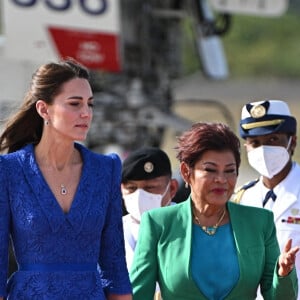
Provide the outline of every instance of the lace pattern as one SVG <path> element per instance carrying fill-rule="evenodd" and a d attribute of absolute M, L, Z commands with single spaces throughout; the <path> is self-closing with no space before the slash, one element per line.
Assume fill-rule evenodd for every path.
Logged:
<path fill-rule="evenodd" d="M 0 158 L 0 268 L 0 295 L 6 295 L 6 289 L 10 299 L 73 299 L 79 296 L 83 299 L 105 299 L 104 292 L 110 292 L 119 294 L 130 293 L 131 289 L 125 262 L 122 221 L 122 212 L 120 186 L 120 174 L 121 164 L 119 158 L 115 155 L 106 156 L 93 153 L 81 145 L 76 144 L 83 157 L 83 166 L 81 178 L 70 210 L 67 214 L 63 212 L 43 177 L 34 158 L 33 146 L 29 145 L 14 153 L 5 155 Z M 98 264 L 98 271 L 54 271 L 50 272 L 28 271 L 17 271 L 10 279 L 6 288 L 7 249 L 9 235 L 11 235 L 18 264 L 77 264 L 93 263 Z"/>

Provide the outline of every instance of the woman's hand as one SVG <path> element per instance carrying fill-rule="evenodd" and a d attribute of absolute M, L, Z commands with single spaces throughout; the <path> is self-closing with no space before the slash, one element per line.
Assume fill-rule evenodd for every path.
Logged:
<path fill-rule="evenodd" d="M 298 246 L 296 246 L 292 248 L 292 239 L 289 239 L 285 246 L 283 251 L 280 255 L 278 261 L 278 275 L 281 276 L 286 276 L 291 272 L 294 267 L 296 257 L 296 253 L 299 251 L 300 247 Z"/>
<path fill-rule="evenodd" d="M 132 295 L 130 294 L 125 295 L 109 294 L 107 298 L 109 300 L 132 300 Z"/>

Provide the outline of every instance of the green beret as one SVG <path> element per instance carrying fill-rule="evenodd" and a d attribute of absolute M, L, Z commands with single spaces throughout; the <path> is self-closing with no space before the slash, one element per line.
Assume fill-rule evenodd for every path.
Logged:
<path fill-rule="evenodd" d="M 122 172 L 122 182 L 133 180 L 146 180 L 155 178 L 160 176 L 169 175 L 171 176 L 172 173 L 171 168 L 171 164 L 168 156 L 165 152 L 158 148 L 152 147 L 145 147 L 137 150 L 129 154 L 129 156 L 123 161 Z"/>

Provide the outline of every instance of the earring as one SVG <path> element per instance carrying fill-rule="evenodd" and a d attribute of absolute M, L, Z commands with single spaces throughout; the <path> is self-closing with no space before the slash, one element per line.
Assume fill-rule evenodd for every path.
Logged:
<path fill-rule="evenodd" d="M 49 125 L 49 121 L 47 120 L 45 120 L 45 125 L 48 126 Z"/>
<path fill-rule="evenodd" d="M 185 188 L 188 188 L 189 187 L 188 182 L 185 182 Z"/>

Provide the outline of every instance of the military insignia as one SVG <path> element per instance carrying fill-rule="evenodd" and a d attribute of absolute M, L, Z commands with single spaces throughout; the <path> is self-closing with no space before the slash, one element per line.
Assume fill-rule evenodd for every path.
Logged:
<path fill-rule="evenodd" d="M 290 210 L 292 215 L 294 216 L 299 214 L 300 210 L 297 208 L 293 208 Z"/>
<path fill-rule="evenodd" d="M 263 117 L 266 113 L 266 109 L 263 105 L 259 104 L 260 105 L 253 106 L 250 111 L 250 115 L 254 118 L 259 118 Z"/>
<path fill-rule="evenodd" d="M 144 165 L 144 171 L 148 173 L 151 173 L 153 171 L 154 167 L 153 163 L 151 162 L 146 162 Z"/>

